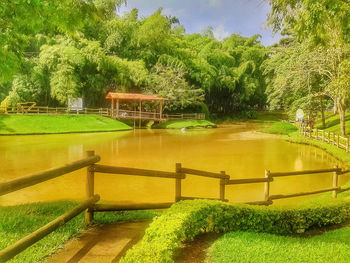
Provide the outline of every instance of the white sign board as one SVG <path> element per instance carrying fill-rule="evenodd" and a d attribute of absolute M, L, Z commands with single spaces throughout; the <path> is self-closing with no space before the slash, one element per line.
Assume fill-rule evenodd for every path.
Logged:
<path fill-rule="evenodd" d="M 304 118 L 304 113 L 302 109 L 298 109 L 296 113 L 296 120 L 299 121 L 303 120 Z"/>
<path fill-rule="evenodd" d="M 83 99 L 81 98 L 69 98 L 68 101 L 68 108 L 71 110 L 82 110 L 83 108 Z"/>

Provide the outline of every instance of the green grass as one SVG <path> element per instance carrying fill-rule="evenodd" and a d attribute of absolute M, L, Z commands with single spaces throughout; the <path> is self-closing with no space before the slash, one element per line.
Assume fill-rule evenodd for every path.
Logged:
<path fill-rule="evenodd" d="M 326 119 L 326 131 L 333 132 L 340 134 L 340 121 L 339 116 L 337 113 L 336 115 L 332 114 L 333 115 L 329 115 Z M 345 121 L 346 130 L 347 134 L 350 134 L 350 113 L 347 113 L 345 116 Z M 321 119 L 318 118 L 316 121 L 316 128 L 321 129 L 323 129 L 323 127 Z"/>
<path fill-rule="evenodd" d="M 160 129 L 180 129 L 185 128 L 189 129 L 196 128 L 213 128 L 217 126 L 213 123 L 209 121 L 205 120 L 179 120 L 177 121 L 170 121 L 158 124 L 159 125 L 154 125 L 153 128 Z"/>
<path fill-rule="evenodd" d="M 283 120 L 287 120 L 289 119 L 287 114 L 285 112 L 275 111 L 258 111 L 257 114 L 256 121 L 263 122 L 274 122 Z"/>
<path fill-rule="evenodd" d="M 241 262 L 247 263 L 266 262 L 274 262 L 303 263 L 309 262 L 312 263 L 321 262 L 328 263 L 330 262 L 345 263 L 349 262 L 350 256 L 350 228 L 346 227 L 326 233 L 319 236 L 315 236 L 310 238 L 304 238 L 280 236 L 270 234 L 260 233 L 261 234 L 246 232 L 232 232 L 226 234 L 214 242 L 210 250 L 210 256 L 208 262 L 220 263 Z"/>
<path fill-rule="evenodd" d="M 292 124 L 284 122 L 275 122 L 273 123 L 268 125 L 263 128 L 262 131 L 266 133 L 275 134 L 280 134 L 285 135 L 289 134 L 298 130 L 298 128 Z"/>
<path fill-rule="evenodd" d="M 342 263 L 349 262 L 350 254 L 350 227 L 344 227 L 331 231 L 318 231 L 318 235 L 311 235 L 307 233 L 301 236 L 284 236 L 267 233 L 262 233 L 244 232 L 240 231 L 227 233 L 214 242 L 210 247 L 207 262 L 214 263 L 247 262 L 247 263 L 264 262 L 312 263 L 317 262 L 321 263 L 336 262 Z M 300 206 L 320 206 L 332 200 L 330 192 L 303 202 Z M 350 192 L 345 192 L 338 195 L 338 198 L 345 200 L 349 198 Z M 349 182 L 346 187 L 350 186 Z"/>
<path fill-rule="evenodd" d="M 112 131 L 129 130 L 131 127 L 121 122 L 100 116 L 94 115 L 0 115 L 0 135 L 9 135 L 32 134 L 44 134 L 67 133 L 91 132 Z"/>
<path fill-rule="evenodd" d="M 226 125 L 249 121 L 250 122 L 266 123 L 279 121 L 282 120 L 287 120 L 288 118 L 287 114 L 283 112 L 277 111 L 253 111 L 251 115 L 250 116 L 246 116 L 246 114 L 240 114 L 233 116 L 229 116 L 222 118 L 220 118 L 213 121 L 217 124 L 228 124 Z"/>
<path fill-rule="evenodd" d="M 6 247 L 48 223 L 72 208 L 78 204 L 78 202 L 66 201 L 50 202 L 29 204 L 16 206 L 0 207 L 0 250 Z M 38 262 L 53 253 L 58 249 L 62 247 L 67 240 L 76 235 L 85 228 L 84 219 L 83 214 L 80 214 L 65 225 L 52 233 L 23 252 L 10 261 L 18 263 L 27 262 L 25 263 Z M 126 212 L 115 212 L 95 213 L 95 219 L 97 223 L 108 223 L 127 220 L 144 219 L 151 219 L 160 214 L 160 212 L 146 211 L 130 211 Z"/>

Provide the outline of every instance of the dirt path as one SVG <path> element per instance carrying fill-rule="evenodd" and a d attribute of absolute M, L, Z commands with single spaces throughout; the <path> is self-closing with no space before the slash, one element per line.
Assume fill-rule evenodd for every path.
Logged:
<path fill-rule="evenodd" d="M 145 230 L 151 222 L 149 220 L 143 221 L 122 222 L 97 226 L 90 230 L 83 233 L 81 237 L 73 239 L 66 243 L 63 249 L 60 250 L 45 261 L 47 263 L 73 263 L 77 262 L 82 263 L 117 263 L 125 254 L 127 250 L 135 244 L 143 237 Z"/>
<path fill-rule="evenodd" d="M 196 237 L 194 241 L 186 243 L 184 245 L 175 261 L 177 263 L 201 263 L 205 262 L 207 255 L 208 250 L 212 243 L 221 236 L 221 234 L 213 233 L 206 233 L 208 234 L 203 234 Z"/>

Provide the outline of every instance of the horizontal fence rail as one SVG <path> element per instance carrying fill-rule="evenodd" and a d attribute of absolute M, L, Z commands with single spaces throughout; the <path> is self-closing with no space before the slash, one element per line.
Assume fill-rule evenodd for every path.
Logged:
<path fill-rule="evenodd" d="M 224 170 L 217 173 L 193 169 L 182 167 L 181 163 L 176 163 L 174 172 L 114 166 L 97 164 L 100 160 L 100 156 L 96 155 L 94 151 L 87 151 L 87 157 L 81 160 L 73 162 L 63 166 L 36 173 L 31 175 L 0 184 L 0 196 L 6 194 L 47 181 L 82 168 L 86 168 L 86 196 L 85 201 L 75 208 L 69 211 L 41 228 L 18 241 L 14 244 L 0 251 L 0 262 L 4 262 L 10 259 L 52 232 L 85 210 L 85 224 L 90 225 L 96 212 L 156 209 L 166 209 L 176 202 L 183 200 L 203 199 L 218 200 L 225 202 L 230 201 L 225 198 L 226 186 L 261 183 L 264 184 L 264 196 L 263 200 L 247 202 L 243 204 L 265 206 L 272 205 L 274 200 L 311 195 L 328 192 L 332 192 L 335 199 L 338 193 L 350 191 L 350 187 L 346 188 L 339 187 L 339 176 L 350 173 L 350 170 L 343 170 L 337 167 L 326 169 L 310 170 L 286 172 L 275 172 L 265 171 L 265 177 L 257 178 L 230 179 L 230 176 Z M 94 193 L 95 179 L 95 173 L 99 173 L 119 175 L 141 176 L 153 178 L 165 178 L 174 180 L 175 192 L 174 202 L 159 203 L 123 204 L 112 204 L 96 203 L 100 200 L 100 196 Z M 271 195 L 270 190 L 275 177 L 283 177 L 316 174 L 321 174 L 324 173 L 332 173 L 333 177 L 332 187 L 325 189 L 319 189 L 314 191 L 286 194 L 279 194 Z M 217 179 L 219 192 L 218 198 L 206 198 L 182 196 L 182 180 L 186 180 L 186 175 L 191 175 L 215 179 Z"/>
<path fill-rule="evenodd" d="M 215 173 L 203 171 L 193 169 L 185 168 L 181 168 L 181 173 L 191 174 L 194 175 L 206 177 L 221 179 L 229 179 L 230 177 L 231 176 L 220 173 Z"/>
<path fill-rule="evenodd" d="M 15 107 L 1 107 L 0 114 L 21 114 L 50 115 L 58 115 L 75 114 L 79 115 L 90 114 L 98 115 L 108 117 L 112 117 L 113 112 L 113 118 L 121 119 L 140 120 L 138 119 L 145 120 L 165 121 L 178 120 L 205 120 L 207 116 L 203 113 L 175 114 L 161 114 L 158 112 L 148 112 L 133 110 L 128 110 L 105 108 L 80 108 L 78 109 L 62 107 L 50 107 L 46 106 L 26 105 L 22 105 Z"/>
<path fill-rule="evenodd" d="M 0 196 L 31 186 L 41 183 L 46 181 L 80 169 L 97 162 L 100 160 L 100 156 L 92 156 L 60 167 L 54 168 L 41 172 L 37 173 L 24 177 L 19 178 L 5 183 L 0 183 Z"/>
<path fill-rule="evenodd" d="M 327 132 L 324 130 L 317 129 L 313 129 L 304 125 L 300 127 L 300 132 L 306 137 L 324 142 L 335 146 L 348 152 L 350 151 L 350 141 L 349 137 L 340 136 L 340 135 L 333 132 Z"/>
<path fill-rule="evenodd" d="M 332 169 L 327 169 L 309 170 L 302 171 L 286 172 L 276 172 L 270 173 L 270 176 L 273 177 L 293 176 L 302 175 L 316 174 L 321 173 L 338 172 L 336 171 L 340 172 L 342 170 L 339 168 L 330 168 Z"/>
<path fill-rule="evenodd" d="M 12 258 L 24 250 L 37 242 L 55 230 L 62 226 L 98 201 L 100 197 L 97 195 L 93 197 L 83 202 L 83 203 L 66 213 L 39 229 L 25 237 L 21 239 L 12 245 L 0 251 L 0 262 L 4 262 Z"/>
<path fill-rule="evenodd" d="M 131 175 L 138 176 L 154 177 L 169 178 L 176 178 L 185 179 L 185 175 L 180 175 L 174 172 L 168 172 L 152 170 L 140 169 L 134 168 L 120 167 L 116 167 L 96 164 L 95 166 L 94 164 L 94 172 L 102 173 L 117 174 Z"/>

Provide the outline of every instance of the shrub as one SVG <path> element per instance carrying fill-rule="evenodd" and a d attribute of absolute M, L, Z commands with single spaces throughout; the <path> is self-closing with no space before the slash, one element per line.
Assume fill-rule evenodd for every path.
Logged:
<path fill-rule="evenodd" d="M 301 229 L 305 230 L 315 227 L 319 227 L 344 222 L 350 218 L 350 201 L 335 199 L 321 204 L 317 203 L 307 204 L 296 207 L 260 207 L 245 205 L 231 204 L 218 201 L 204 200 L 183 201 L 175 204 L 165 213 L 154 221 L 146 231 L 145 235 L 142 241 L 133 248 L 129 250 L 125 257 L 121 260 L 122 263 L 139 262 L 145 263 L 150 262 L 174 262 L 173 258 L 183 242 L 193 240 L 195 236 L 202 232 L 219 232 L 223 233 L 236 230 L 244 231 L 261 232 L 277 234 L 292 234 L 296 233 Z"/>

